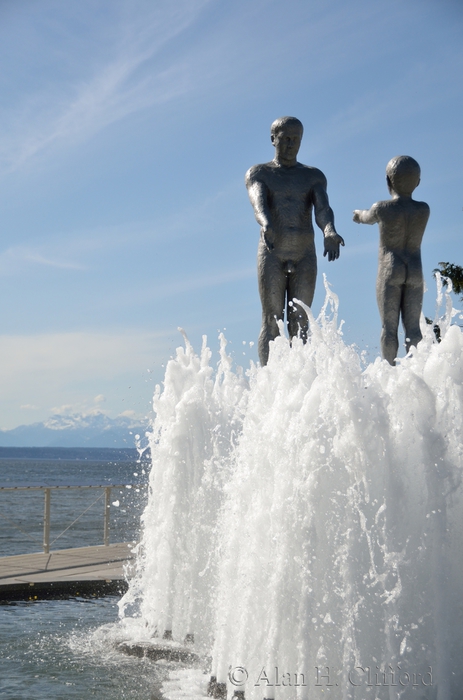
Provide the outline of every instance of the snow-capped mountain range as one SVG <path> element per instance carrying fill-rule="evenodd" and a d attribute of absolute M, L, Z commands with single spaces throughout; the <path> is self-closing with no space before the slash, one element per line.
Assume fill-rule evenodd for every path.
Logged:
<path fill-rule="evenodd" d="M 140 436 L 142 446 L 146 445 L 145 433 L 149 430 L 149 420 L 144 424 L 140 421 L 124 415 L 112 419 L 101 412 L 95 412 L 88 414 L 56 414 L 51 416 L 46 421 L 27 425 L 22 425 L 10 430 L 0 430 L 0 447 L 87 447 L 132 448 L 136 447 L 136 435 Z"/>

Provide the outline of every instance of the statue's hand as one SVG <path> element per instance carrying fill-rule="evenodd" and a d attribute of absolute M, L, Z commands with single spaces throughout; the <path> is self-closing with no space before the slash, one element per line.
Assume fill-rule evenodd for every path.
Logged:
<path fill-rule="evenodd" d="M 272 251 L 274 248 L 274 241 L 275 235 L 273 230 L 270 225 L 266 225 L 261 227 L 261 236 L 264 243 L 268 251 Z"/>
<path fill-rule="evenodd" d="M 357 223 L 361 223 L 361 221 L 360 217 L 361 211 L 359 210 L 354 210 L 353 215 L 353 221 Z"/>
<path fill-rule="evenodd" d="M 339 258 L 340 252 L 340 245 L 344 246 L 345 244 L 343 238 L 334 232 L 325 235 L 324 240 L 324 257 L 328 255 L 328 260 L 331 261 L 335 260 Z"/>

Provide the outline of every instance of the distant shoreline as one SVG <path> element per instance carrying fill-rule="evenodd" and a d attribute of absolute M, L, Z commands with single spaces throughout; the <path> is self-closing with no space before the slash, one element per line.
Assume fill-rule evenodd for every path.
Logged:
<path fill-rule="evenodd" d="M 134 448 L 122 448 L 52 447 L 0 447 L 0 460 L 5 459 L 32 459 L 36 460 L 91 461 L 106 461 L 111 462 L 134 461 L 139 460 L 139 452 Z M 144 452 L 142 457 L 143 461 L 148 461 L 150 456 L 149 449 Z"/>

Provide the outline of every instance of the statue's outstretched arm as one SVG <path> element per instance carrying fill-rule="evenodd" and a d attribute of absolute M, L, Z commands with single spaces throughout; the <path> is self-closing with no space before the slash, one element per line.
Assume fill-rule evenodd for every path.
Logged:
<path fill-rule="evenodd" d="M 376 212 L 376 205 L 374 205 L 368 210 L 354 210 L 353 215 L 353 221 L 357 223 L 372 224 L 378 223 L 378 220 Z"/>

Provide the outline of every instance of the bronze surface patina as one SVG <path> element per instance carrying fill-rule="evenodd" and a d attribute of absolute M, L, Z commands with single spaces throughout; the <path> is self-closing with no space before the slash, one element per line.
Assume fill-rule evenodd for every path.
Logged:
<path fill-rule="evenodd" d="M 271 129 L 271 140 L 275 148 L 275 157 L 271 162 L 252 166 L 246 174 L 246 184 L 257 222 L 262 227 L 258 249 L 258 272 L 259 290 L 262 306 L 262 327 L 258 341 L 259 357 L 262 366 L 267 364 L 269 352 L 269 342 L 279 335 L 278 321 L 283 319 L 285 307 L 289 336 L 293 339 L 299 332 L 303 340 L 307 340 L 308 326 L 307 315 L 301 307 L 293 303 L 292 299 L 297 299 L 310 307 L 313 301 L 317 272 L 317 263 L 312 216 L 314 210 L 316 223 L 324 235 L 324 254 L 330 261 L 339 258 L 340 245 L 344 245 L 344 241 L 335 230 L 333 212 L 329 204 L 326 178 L 319 169 L 298 163 L 297 158 L 303 133 L 302 123 L 294 117 L 282 117 L 273 122 Z"/>
<path fill-rule="evenodd" d="M 373 224 L 378 222 L 380 237 L 378 271 L 376 288 L 377 300 L 382 323 L 381 340 L 382 357 L 394 366 L 398 350 L 398 329 L 400 316 L 404 327 L 406 351 L 417 345 L 422 338 L 419 321 L 422 307 L 424 284 L 421 259 L 421 243 L 430 213 L 429 206 L 425 203 L 412 200 L 412 194 L 420 181 L 420 166 L 411 156 L 397 156 L 389 161 L 386 170 L 387 185 L 391 196 L 390 200 L 376 202 L 369 210 L 354 210 L 353 220 L 357 223 Z"/>

